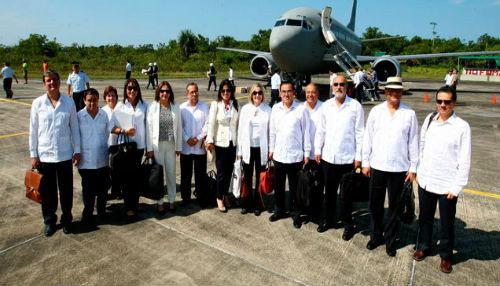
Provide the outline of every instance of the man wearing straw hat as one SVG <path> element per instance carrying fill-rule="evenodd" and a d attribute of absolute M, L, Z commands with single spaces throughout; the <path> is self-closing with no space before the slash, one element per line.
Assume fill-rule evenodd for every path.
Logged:
<path fill-rule="evenodd" d="M 371 215 L 370 230 L 370 239 L 366 247 L 371 251 L 385 242 L 386 252 L 391 257 L 396 255 L 395 242 L 399 227 L 399 221 L 395 219 L 391 220 L 384 228 L 384 203 L 387 188 L 389 207 L 389 217 L 397 210 L 398 199 L 402 191 L 405 181 L 414 181 L 418 159 L 418 125 L 415 111 L 401 101 L 402 94 L 406 89 L 403 85 L 401 77 L 388 77 L 385 89 L 387 100 L 373 108 L 370 113 L 366 124 L 362 150 L 362 171 L 365 176 L 370 177 L 370 200 L 369 207 Z"/>

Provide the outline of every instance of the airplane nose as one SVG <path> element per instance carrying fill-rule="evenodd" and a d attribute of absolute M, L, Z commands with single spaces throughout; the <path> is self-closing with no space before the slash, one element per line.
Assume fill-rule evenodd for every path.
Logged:
<path fill-rule="evenodd" d="M 280 54 L 285 52 L 291 48 L 297 40 L 299 33 L 298 29 L 290 28 L 285 26 L 281 26 L 272 30 L 269 41 L 269 45 L 271 53 L 273 54 L 277 53 Z"/>

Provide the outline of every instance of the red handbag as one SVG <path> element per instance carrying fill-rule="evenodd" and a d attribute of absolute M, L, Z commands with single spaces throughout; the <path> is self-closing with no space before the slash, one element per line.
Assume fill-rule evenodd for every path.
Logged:
<path fill-rule="evenodd" d="M 241 180 L 241 184 L 240 197 L 242 198 L 246 198 L 250 196 L 250 194 L 248 186 L 244 177 L 245 175 L 246 174 L 242 173 Z"/>
<path fill-rule="evenodd" d="M 42 195 L 41 193 L 40 186 L 42 182 L 43 175 L 36 171 L 36 170 L 31 169 L 26 171 L 25 179 L 26 193 L 26 197 L 36 202 L 41 203 L 42 203 Z"/>
<path fill-rule="evenodd" d="M 264 194 L 268 194 L 273 191 L 274 187 L 275 168 L 273 164 L 272 166 L 270 160 L 267 164 L 267 168 L 263 171 L 260 173 L 260 177 L 259 192 Z"/>

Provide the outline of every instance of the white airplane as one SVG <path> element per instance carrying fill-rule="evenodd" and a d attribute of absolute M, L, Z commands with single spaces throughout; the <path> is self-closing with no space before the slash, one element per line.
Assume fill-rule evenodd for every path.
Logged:
<path fill-rule="evenodd" d="M 335 71 L 343 71 L 352 77 L 351 72 L 353 67 L 358 66 L 362 63 L 370 63 L 378 75 L 379 81 L 383 83 L 389 76 L 401 76 L 402 72 L 398 61 L 402 60 L 473 55 L 500 54 L 500 51 L 468 52 L 428 54 L 401 55 L 397 56 L 386 55 L 382 56 L 360 56 L 363 42 L 388 39 L 397 37 L 361 40 L 354 32 L 357 0 L 354 0 L 349 23 L 345 26 L 330 17 L 331 7 L 325 7 L 322 12 L 311 8 L 300 7 L 288 11 L 278 18 L 272 30 L 269 41 L 270 52 L 256 51 L 221 47 L 217 49 L 237 52 L 241 52 L 255 55 L 250 64 L 250 70 L 254 76 L 261 78 L 267 77 L 269 68 L 278 67 L 286 73 L 296 73 L 304 75 L 307 83 L 310 79 L 310 75 L 328 72 L 329 68 Z"/>

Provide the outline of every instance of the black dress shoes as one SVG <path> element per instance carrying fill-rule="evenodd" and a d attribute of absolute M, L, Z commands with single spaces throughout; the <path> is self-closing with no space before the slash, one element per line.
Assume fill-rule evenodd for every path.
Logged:
<path fill-rule="evenodd" d="M 63 229 L 63 233 L 65 234 L 69 234 L 73 232 L 73 227 L 72 223 L 66 223 L 68 224 L 63 224 L 62 229 Z"/>
<path fill-rule="evenodd" d="M 275 213 L 269 217 L 269 221 L 274 222 L 284 217 L 285 216 L 280 213 Z"/>
<path fill-rule="evenodd" d="M 322 233 L 326 231 L 330 228 L 331 228 L 331 224 L 329 223 L 322 223 L 318 226 L 317 231 L 317 232 Z"/>
<path fill-rule="evenodd" d="M 345 241 L 349 241 L 354 235 L 354 228 L 352 227 L 345 227 L 344 230 L 342 237 L 343 240 Z"/>
<path fill-rule="evenodd" d="M 254 215 L 256 216 L 260 216 L 261 212 L 261 210 L 257 209 L 254 210 Z"/>
<path fill-rule="evenodd" d="M 299 229 L 300 228 L 302 224 L 300 218 L 298 217 L 299 218 L 294 218 L 293 221 L 293 226 L 297 229 Z"/>
<path fill-rule="evenodd" d="M 47 224 L 49 225 L 45 225 L 44 231 L 44 235 L 47 237 L 49 237 L 53 235 L 56 231 L 56 226 L 53 224 Z"/>
<path fill-rule="evenodd" d="M 386 252 L 388 256 L 393 257 L 396 255 L 396 250 L 395 248 L 390 246 L 386 246 Z"/>
<path fill-rule="evenodd" d="M 249 211 L 245 208 L 242 208 L 240 213 L 243 214 L 247 214 L 248 212 Z"/>
<path fill-rule="evenodd" d="M 370 239 L 366 246 L 368 248 L 366 249 L 372 250 L 376 248 L 380 245 L 382 244 L 382 242 L 378 240 L 374 239 Z"/>

